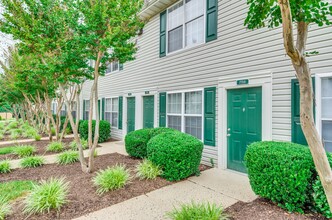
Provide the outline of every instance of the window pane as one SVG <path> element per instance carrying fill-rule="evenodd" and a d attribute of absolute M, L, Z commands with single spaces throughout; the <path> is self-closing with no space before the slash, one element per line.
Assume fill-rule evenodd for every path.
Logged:
<path fill-rule="evenodd" d="M 168 30 L 171 30 L 181 25 L 182 25 L 183 21 L 183 2 L 181 1 L 180 3 L 175 5 L 168 10 Z"/>
<path fill-rule="evenodd" d="M 186 46 L 191 46 L 197 44 L 203 43 L 204 41 L 204 18 L 203 16 L 190 22 L 186 24 Z"/>
<path fill-rule="evenodd" d="M 118 127 L 118 113 L 112 113 L 112 119 L 111 126 L 114 127 Z"/>
<path fill-rule="evenodd" d="M 168 116 L 168 126 L 169 128 L 173 128 L 177 130 L 181 131 L 181 116 Z"/>
<path fill-rule="evenodd" d="M 322 131 L 323 141 L 325 148 L 328 152 L 332 152 L 332 121 L 323 121 L 322 124 Z"/>
<path fill-rule="evenodd" d="M 195 92 L 189 92 L 185 93 L 185 114 L 202 114 L 202 93 L 201 91 L 197 91 Z"/>
<path fill-rule="evenodd" d="M 109 112 L 105 112 L 105 120 L 111 123 L 112 125 L 111 120 L 111 113 Z"/>
<path fill-rule="evenodd" d="M 112 112 L 118 112 L 118 98 L 113 98 L 112 101 Z"/>
<path fill-rule="evenodd" d="M 322 79 L 322 117 L 325 118 L 332 118 L 332 82 L 332 78 L 324 78 L 326 79 Z"/>
<path fill-rule="evenodd" d="M 105 112 L 111 112 L 111 106 L 112 104 L 111 99 L 106 99 L 105 102 Z"/>
<path fill-rule="evenodd" d="M 88 111 L 89 111 L 90 105 L 90 101 L 89 100 L 85 100 L 85 110 Z"/>
<path fill-rule="evenodd" d="M 190 117 L 186 116 L 185 119 L 185 132 L 194 136 L 198 138 L 198 139 L 202 139 L 202 117 Z"/>
<path fill-rule="evenodd" d="M 170 31 L 169 30 L 168 39 L 168 52 L 172 52 L 183 48 L 183 26 L 181 26 L 177 28 Z"/>
<path fill-rule="evenodd" d="M 332 97 L 332 78 L 325 78 L 323 79 L 322 80 L 322 97 Z"/>
<path fill-rule="evenodd" d="M 112 71 L 117 71 L 119 68 L 118 61 L 114 61 L 113 60 Z"/>
<path fill-rule="evenodd" d="M 196 18 L 204 15 L 204 9 L 205 11 L 204 4 L 204 0 L 186 0 L 185 11 L 185 22 L 191 21 L 192 20 Z"/>
<path fill-rule="evenodd" d="M 174 94 L 169 94 L 168 97 L 168 113 L 179 114 L 181 114 L 182 104 L 182 94 L 180 93 L 176 93 Z"/>
<path fill-rule="evenodd" d="M 106 73 L 111 73 L 112 69 L 112 63 L 108 63 L 106 69 Z"/>

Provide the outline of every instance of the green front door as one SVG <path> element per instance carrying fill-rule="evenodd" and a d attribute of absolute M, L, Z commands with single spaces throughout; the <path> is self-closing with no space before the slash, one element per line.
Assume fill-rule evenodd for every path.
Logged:
<path fill-rule="evenodd" d="M 227 120 L 228 128 L 227 126 L 228 146 L 228 155 L 227 168 L 234 170 L 241 172 L 247 172 L 244 163 L 244 156 L 248 145 L 253 142 L 257 141 L 261 141 L 262 137 L 262 90 L 260 86 L 256 88 L 251 88 L 228 90 L 228 99 L 227 103 L 228 107 L 227 112 Z"/>
<path fill-rule="evenodd" d="M 131 97 L 127 98 L 127 131 L 128 133 L 135 130 L 135 97 Z"/>
<path fill-rule="evenodd" d="M 143 128 L 153 128 L 154 126 L 154 96 L 147 96 L 143 97 Z"/>

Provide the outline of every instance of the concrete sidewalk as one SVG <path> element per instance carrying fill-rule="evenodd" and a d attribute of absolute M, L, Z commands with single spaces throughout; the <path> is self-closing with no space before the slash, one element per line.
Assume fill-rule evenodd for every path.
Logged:
<path fill-rule="evenodd" d="M 127 155 L 127 154 L 125 150 L 124 145 L 122 141 L 118 141 L 114 142 L 108 142 L 100 144 L 98 144 L 102 147 L 98 147 L 97 150 L 97 154 L 100 155 L 104 155 L 108 154 L 117 153 L 125 155 Z M 52 154 L 54 155 L 49 155 L 43 156 L 45 159 L 45 164 L 51 164 L 56 163 L 58 154 Z M 19 168 L 21 159 L 16 159 L 18 160 L 11 160 L 10 162 L 12 170 L 13 169 Z M 89 150 L 84 150 L 84 154 L 87 158 Z"/>
<path fill-rule="evenodd" d="M 21 139 L 23 140 L 18 140 L 2 141 L 0 142 L 0 146 L 5 145 L 9 145 L 13 144 L 11 145 L 23 144 L 29 142 L 33 142 L 36 140 L 34 139 Z M 69 135 L 64 136 L 67 138 L 72 138 L 75 136 L 71 134 Z M 49 140 L 49 137 L 42 137 L 41 140 Z"/>
<path fill-rule="evenodd" d="M 207 202 L 219 204 L 226 208 L 239 201 L 248 202 L 257 198 L 252 191 L 247 176 L 219 169 L 214 168 L 205 171 L 198 177 L 192 177 L 187 180 L 177 183 L 125 201 L 76 219 L 77 220 L 103 220 L 107 219 L 118 220 L 146 220 L 167 219 L 165 214 L 181 204 L 193 201 L 198 202 Z"/>

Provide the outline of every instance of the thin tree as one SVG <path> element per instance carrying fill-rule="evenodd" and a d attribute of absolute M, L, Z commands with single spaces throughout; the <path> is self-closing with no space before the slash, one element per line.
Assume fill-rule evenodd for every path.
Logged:
<path fill-rule="evenodd" d="M 316 169 L 318 173 L 324 189 L 331 212 L 332 210 L 332 173 L 322 141 L 315 125 L 313 110 L 313 99 L 314 95 L 310 69 L 306 57 L 309 53 L 305 50 L 308 36 L 309 24 L 316 24 L 320 26 L 332 24 L 329 16 L 332 15 L 332 7 L 328 2 L 321 0 L 299 1 L 301 0 L 273 0 L 269 1 L 263 0 L 247 0 L 248 5 L 250 6 L 245 23 L 249 29 L 261 28 L 267 26 L 270 28 L 277 27 L 282 23 L 283 38 L 285 51 L 291 61 L 300 85 L 300 110 L 301 126 L 311 152 Z M 297 38 L 295 43 L 293 28 L 293 23 L 296 23 Z"/>

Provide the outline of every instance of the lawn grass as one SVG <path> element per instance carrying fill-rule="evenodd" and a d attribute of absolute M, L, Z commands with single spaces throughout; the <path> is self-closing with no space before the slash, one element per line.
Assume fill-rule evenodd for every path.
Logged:
<path fill-rule="evenodd" d="M 24 195 L 30 190 L 32 189 L 33 182 L 31 181 L 12 181 L 10 182 L 0 183 L 0 198 L 4 198 L 6 202 L 7 201 L 11 201 L 16 199 Z"/>
<path fill-rule="evenodd" d="M 3 155 L 13 153 L 14 151 L 17 147 L 3 147 L 5 148 L 0 148 L 0 155 Z"/>

